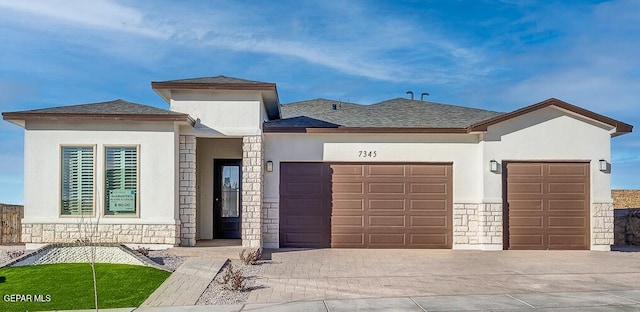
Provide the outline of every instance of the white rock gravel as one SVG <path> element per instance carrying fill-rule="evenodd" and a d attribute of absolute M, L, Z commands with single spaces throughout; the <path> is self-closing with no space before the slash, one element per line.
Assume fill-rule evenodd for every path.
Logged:
<path fill-rule="evenodd" d="M 224 285 L 221 282 L 228 263 L 220 271 L 201 296 L 196 303 L 196 305 L 208 305 L 231 304 L 237 304 L 244 303 L 248 300 L 249 292 L 260 285 L 256 285 L 256 279 L 262 265 L 268 265 L 269 261 L 261 261 L 255 265 L 244 265 L 240 260 L 231 260 L 234 269 L 241 269 L 243 276 L 248 277 L 245 281 L 245 290 L 241 291 L 234 291 L 226 289 Z"/>
<path fill-rule="evenodd" d="M 0 265 L 1 265 L 13 259 L 11 256 L 12 254 L 15 255 L 26 252 L 24 246 L 0 246 Z"/>

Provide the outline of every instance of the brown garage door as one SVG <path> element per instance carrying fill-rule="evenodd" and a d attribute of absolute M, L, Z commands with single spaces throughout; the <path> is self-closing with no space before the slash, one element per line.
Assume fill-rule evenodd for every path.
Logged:
<path fill-rule="evenodd" d="M 333 164 L 332 169 L 332 194 L 331 247 L 370 248 L 452 248 L 452 168 L 450 164 L 432 165 L 385 164 Z"/>
<path fill-rule="evenodd" d="M 508 163 L 506 168 L 508 216 L 507 220 L 508 238 L 506 245 L 510 249 L 589 249 L 589 163 Z"/>
<path fill-rule="evenodd" d="M 318 248 L 329 247 L 330 231 L 330 209 L 331 199 L 330 170 L 329 165 L 324 163 L 280 163 L 280 231 L 279 238 L 281 247 L 299 247 Z"/>

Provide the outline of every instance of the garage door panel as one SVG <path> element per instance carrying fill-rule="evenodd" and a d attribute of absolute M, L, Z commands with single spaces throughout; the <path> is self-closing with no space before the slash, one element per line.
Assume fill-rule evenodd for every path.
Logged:
<path fill-rule="evenodd" d="M 584 200 L 548 200 L 548 210 L 551 212 L 557 211 L 564 212 L 569 212 L 584 213 L 585 208 L 589 204 Z"/>
<path fill-rule="evenodd" d="M 394 234 L 388 233 L 383 233 L 385 234 L 380 233 L 380 234 L 367 234 L 368 242 L 369 246 L 383 245 L 387 246 L 389 245 L 399 247 L 405 245 L 405 234 L 401 233 Z"/>
<path fill-rule="evenodd" d="M 534 164 L 508 163 L 506 172 L 509 244 L 509 249 L 589 249 L 589 163 L 540 163 Z M 539 168 L 542 175 L 536 175 Z"/>
<path fill-rule="evenodd" d="M 310 194 L 314 194 L 318 195 L 322 194 L 323 190 L 323 186 L 318 183 L 309 183 L 299 182 L 297 183 L 285 183 L 284 187 L 285 192 L 290 196 L 301 195 L 307 196 Z"/>
<path fill-rule="evenodd" d="M 581 196 L 587 192 L 586 183 L 552 183 L 554 182 L 546 184 L 549 186 L 547 192 L 550 194 L 577 194 Z"/>
<path fill-rule="evenodd" d="M 403 178 L 405 175 L 405 165 L 368 165 L 368 173 L 367 177 L 372 178 L 378 177 L 385 178 L 389 178 L 394 177 Z"/>
<path fill-rule="evenodd" d="M 583 228 L 587 225 L 587 220 L 581 216 L 577 217 L 559 216 L 555 217 L 551 215 L 548 219 L 548 224 L 549 228 L 562 228 L 560 229 L 569 228 Z"/>
<path fill-rule="evenodd" d="M 583 235 L 549 235 L 549 249 L 582 249 L 586 243 L 586 237 Z"/>
<path fill-rule="evenodd" d="M 404 195 L 405 193 L 405 183 L 400 182 L 398 183 L 393 183 L 371 182 L 367 183 L 367 187 L 368 193 L 373 194 L 390 194 L 399 195 L 397 194 Z"/>
<path fill-rule="evenodd" d="M 389 228 L 392 227 L 398 227 L 403 228 L 406 226 L 405 221 L 405 216 L 393 216 L 385 215 L 375 216 L 369 215 L 367 219 L 368 221 L 365 225 L 370 228 L 381 227 Z M 371 231 L 375 231 L 375 229 L 370 229 Z M 401 232 L 404 229 L 400 229 Z"/>
<path fill-rule="evenodd" d="M 543 211 L 543 202 L 542 198 L 537 200 L 512 200 L 509 202 L 509 206 L 514 212 L 515 213 L 522 211 L 534 211 L 539 212 Z"/>
<path fill-rule="evenodd" d="M 409 210 L 413 212 L 429 212 L 446 213 L 448 210 L 451 203 L 445 199 L 431 200 L 413 199 L 409 199 Z"/>
<path fill-rule="evenodd" d="M 381 211 L 379 210 L 385 211 L 390 210 L 397 211 L 401 213 L 405 210 L 405 199 L 368 199 L 368 206 L 369 210 L 376 211 Z"/>
<path fill-rule="evenodd" d="M 292 231 L 288 231 L 284 236 L 284 241 L 288 247 L 324 247 L 318 243 L 322 241 L 325 235 L 323 232 L 312 232 L 302 231 L 298 232 Z"/>
<path fill-rule="evenodd" d="M 543 246 L 543 235 L 541 234 L 515 234 L 510 237 L 510 243 L 514 246 L 521 246 L 538 247 Z"/>
<path fill-rule="evenodd" d="M 365 240 L 364 233 L 338 233 L 332 232 L 331 237 L 331 247 L 338 248 L 362 248 L 365 244 Z"/>
<path fill-rule="evenodd" d="M 538 195 L 543 193 L 543 183 L 534 183 L 514 182 L 509 185 L 509 190 L 508 188 L 509 195 L 529 194 L 533 194 Z"/>
<path fill-rule="evenodd" d="M 522 217 L 518 216 L 512 216 L 514 217 L 510 217 L 510 225 L 512 226 L 540 229 L 543 227 L 543 217 L 539 216 Z"/>
<path fill-rule="evenodd" d="M 361 214 L 364 209 L 364 200 L 362 199 L 334 199 L 333 202 L 334 211 L 357 211 Z"/>
<path fill-rule="evenodd" d="M 446 195 L 448 192 L 447 183 L 441 182 L 443 183 L 411 183 L 409 189 L 412 194 L 437 194 Z"/>
<path fill-rule="evenodd" d="M 542 164 L 528 163 L 519 163 L 517 164 L 509 164 L 509 173 L 510 177 L 518 178 L 522 176 L 535 177 L 543 177 L 543 168 Z"/>
<path fill-rule="evenodd" d="M 331 219 L 331 226 L 334 227 L 347 227 L 351 228 L 356 227 L 362 228 L 365 224 L 364 220 L 364 216 L 360 215 L 354 215 L 352 216 L 333 216 Z"/>
<path fill-rule="evenodd" d="M 434 246 L 430 248 L 438 248 L 437 246 L 447 245 L 451 243 L 448 241 L 449 237 L 447 234 L 411 234 L 409 237 L 409 243 L 413 245 L 417 245 L 427 247 Z"/>
<path fill-rule="evenodd" d="M 359 165 L 343 165 L 339 166 L 332 166 L 332 175 L 335 177 L 340 177 L 344 178 L 353 177 L 363 177 L 364 175 L 364 170 L 363 166 Z"/>
<path fill-rule="evenodd" d="M 448 170 L 448 165 L 430 165 L 428 166 L 410 166 L 409 171 L 411 177 L 418 177 L 441 178 L 445 179 L 449 177 Z"/>
<path fill-rule="evenodd" d="M 548 174 L 551 178 L 559 176 L 565 178 L 569 176 L 585 177 L 588 176 L 588 167 L 583 164 L 554 163 L 551 163 L 547 165 L 548 170 Z"/>
<path fill-rule="evenodd" d="M 333 194 L 356 194 L 360 195 L 364 194 L 364 187 L 363 183 L 359 183 L 355 182 L 357 183 L 333 183 L 332 188 Z"/>
<path fill-rule="evenodd" d="M 448 226 L 448 216 L 409 216 L 409 225 L 411 229 L 427 227 L 442 228 L 446 229 Z"/>

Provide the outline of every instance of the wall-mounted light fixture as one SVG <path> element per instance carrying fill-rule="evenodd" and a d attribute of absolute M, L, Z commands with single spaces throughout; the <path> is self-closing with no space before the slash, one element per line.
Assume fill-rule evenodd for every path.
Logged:
<path fill-rule="evenodd" d="M 608 164 L 606 160 L 604 159 L 600 159 L 599 162 L 599 170 L 602 171 L 607 171 L 608 169 Z"/>
<path fill-rule="evenodd" d="M 495 160 L 491 160 L 490 163 L 490 171 L 493 172 L 498 172 L 499 166 L 498 167 L 498 162 Z"/>
<path fill-rule="evenodd" d="M 266 171 L 268 172 L 272 172 L 273 170 L 273 162 L 271 161 L 267 161 L 266 164 Z"/>

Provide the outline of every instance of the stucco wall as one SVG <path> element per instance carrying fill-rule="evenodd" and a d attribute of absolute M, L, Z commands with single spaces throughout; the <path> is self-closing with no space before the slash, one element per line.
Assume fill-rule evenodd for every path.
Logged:
<path fill-rule="evenodd" d="M 610 184 L 610 172 L 599 171 L 598 164 L 599 159 L 611 160 L 610 148 L 611 132 L 611 127 L 594 122 L 553 107 L 548 107 L 490 127 L 483 137 L 482 150 L 484 171 L 483 194 L 483 201 L 490 203 L 502 203 L 502 172 L 492 174 L 488 169 L 490 160 L 495 159 L 501 164 L 508 161 L 551 161 L 556 160 L 567 161 L 590 162 L 591 249 L 598 250 L 609 250 L 609 245 L 613 243 L 613 212 L 610 208 L 612 202 Z"/>
<path fill-rule="evenodd" d="M 218 137 L 231 136 L 239 137 L 247 135 L 260 135 L 264 114 L 264 110 L 260 91 L 214 91 L 172 91 L 170 110 L 189 114 L 193 118 L 199 120 L 194 129 L 190 129 L 191 133 L 182 134 L 193 134 L 199 137 Z"/>
<path fill-rule="evenodd" d="M 279 193 L 279 163 L 288 161 L 309 162 L 411 162 L 434 163 L 453 163 L 453 181 L 454 185 L 453 196 L 454 202 L 474 202 L 479 203 L 482 197 L 478 178 L 481 174 L 480 152 L 477 135 L 462 134 L 458 135 L 410 134 L 396 135 L 382 134 L 278 134 L 266 133 L 265 138 L 265 161 L 274 161 L 274 170 L 265 174 L 265 201 L 278 201 Z M 376 157 L 359 157 L 359 151 L 376 151 Z"/>
<path fill-rule="evenodd" d="M 242 139 L 216 139 L 198 138 L 196 151 L 197 171 L 197 221 L 198 223 L 196 239 L 213 239 L 213 227 L 214 173 L 214 159 L 242 159 L 243 153 L 242 148 L 243 144 Z"/>
<path fill-rule="evenodd" d="M 139 145 L 139 205 L 140 217 L 101 217 L 100 224 L 176 224 L 175 206 L 177 189 L 174 184 L 176 171 L 175 147 L 176 137 L 173 123 L 121 122 L 81 122 L 65 123 L 64 122 L 27 122 L 25 134 L 25 172 L 24 176 L 25 192 L 25 217 L 22 223 L 78 223 L 77 217 L 60 218 L 60 145 L 85 144 L 96 145 L 95 161 L 96 165 L 95 174 L 96 188 L 101 201 L 104 197 L 104 145 Z M 104 204 L 100 202 L 100 208 L 104 209 Z"/>

